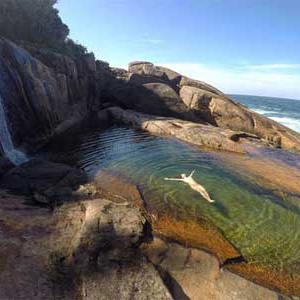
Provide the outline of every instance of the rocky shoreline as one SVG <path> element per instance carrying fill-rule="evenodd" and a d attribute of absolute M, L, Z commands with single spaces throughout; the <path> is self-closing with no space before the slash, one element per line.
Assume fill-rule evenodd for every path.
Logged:
<path fill-rule="evenodd" d="M 105 190 L 102 182 L 112 174 L 102 173 L 97 180 L 90 180 L 82 171 L 67 165 L 37 160 L 33 160 L 17 167 L 2 157 L 0 163 L 0 283 L 0 298 L 9 299 L 188 299 L 196 300 L 297 299 L 300 294 L 298 273 L 284 277 L 262 266 L 248 264 L 238 258 L 242 256 L 222 235 L 215 227 L 203 220 L 197 222 L 177 220 L 167 215 L 157 215 L 155 211 L 149 211 L 136 187 L 127 187 L 118 177 L 113 188 Z M 88 54 L 75 60 L 65 55 L 29 45 L 21 47 L 6 39 L 0 38 L 0 78 L 1 94 L 8 119 L 12 122 L 11 131 L 15 146 L 27 153 L 32 153 L 55 137 L 86 119 L 103 126 L 111 122 L 118 122 L 158 135 L 167 135 L 200 147 L 210 148 L 234 168 L 251 171 L 252 177 L 248 179 L 275 189 L 275 193 L 284 197 L 285 193 L 293 192 L 298 198 L 299 188 L 299 169 L 291 170 L 288 165 L 271 157 L 254 156 L 266 149 L 280 149 L 288 156 L 290 152 L 300 153 L 300 134 L 264 117 L 233 101 L 217 89 L 203 82 L 191 79 L 171 70 L 145 62 L 131 62 L 128 70 L 116 69 Z M 228 260 L 237 263 L 219 267 Z M 241 156 L 238 160 L 233 154 Z M 229 270 L 246 278 L 240 277 Z M 265 286 L 259 286 L 251 281 Z"/>
<path fill-rule="evenodd" d="M 91 182 L 78 186 L 82 181 L 76 169 L 70 170 L 67 166 L 41 161 L 34 161 L 11 171 L 2 177 L 0 184 L 2 188 L 9 178 L 19 176 L 19 182 L 12 179 L 10 189 L 13 194 L 1 190 L 0 201 L 1 256 L 0 289 L 0 298 L 7 299 L 161 299 L 202 299 L 218 300 L 231 299 L 279 299 L 291 299 L 268 289 L 259 286 L 220 267 L 220 262 L 215 256 L 204 251 L 161 239 L 158 227 L 152 229 L 151 218 L 144 210 L 138 195 L 121 199 L 112 193 L 108 196 L 99 184 Z M 59 204 L 44 207 L 37 196 L 47 185 L 47 190 L 54 188 L 64 196 Z M 19 189 L 22 180 L 22 186 L 30 185 L 31 189 L 28 193 Z M 68 187 L 72 193 L 66 198 L 64 191 Z M 48 192 L 44 199 L 48 199 L 49 203 L 53 203 Z M 33 174 L 47 174 L 47 177 L 37 177 Z"/>

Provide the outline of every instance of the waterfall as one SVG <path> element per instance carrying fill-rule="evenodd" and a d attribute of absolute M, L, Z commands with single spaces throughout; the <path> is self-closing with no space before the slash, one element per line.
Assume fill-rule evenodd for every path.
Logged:
<path fill-rule="evenodd" d="M 8 126 L 2 99 L 1 94 L 0 96 L 0 140 L 1 146 L 5 156 L 9 158 L 15 165 L 18 165 L 28 160 L 25 154 L 22 152 L 14 148 L 13 142 L 11 136 Z"/>

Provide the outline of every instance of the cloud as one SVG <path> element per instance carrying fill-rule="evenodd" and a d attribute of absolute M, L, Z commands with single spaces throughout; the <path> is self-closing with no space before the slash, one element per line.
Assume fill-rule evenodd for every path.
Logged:
<path fill-rule="evenodd" d="M 249 65 L 242 66 L 238 65 L 226 68 L 224 67 L 216 67 L 198 63 L 162 63 L 161 65 L 183 74 L 192 78 L 202 80 L 215 86 L 226 93 L 246 94 L 296 99 L 300 99 L 300 71 L 295 73 L 290 73 L 283 69 L 290 69 L 288 68 L 283 68 L 282 64 L 263 65 L 266 67 L 264 68 L 249 68 Z M 252 65 L 256 67 L 260 65 Z"/>
<path fill-rule="evenodd" d="M 164 42 L 164 40 L 160 39 L 154 39 L 146 38 L 148 39 L 144 39 L 138 40 L 138 42 L 147 43 L 156 45 L 163 44 Z"/>
<path fill-rule="evenodd" d="M 244 67 L 244 68 L 256 70 L 265 70 L 282 69 L 300 69 L 300 64 L 263 64 L 261 65 L 248 65 Z"/>

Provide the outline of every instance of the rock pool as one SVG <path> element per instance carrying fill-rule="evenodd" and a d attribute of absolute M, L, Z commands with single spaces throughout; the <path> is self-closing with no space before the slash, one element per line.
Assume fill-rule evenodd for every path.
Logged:
<path fill-rule="evenodd" d="M 215 152 L 202 149 L 183 143 L 171 138 L 152 136 L 146 133 L 123 127 L 114 127 L 104 130 L 95 130 L 82 133 L 77 144 L 73 146 L 72 150 L 64 153 L 64 157 L 72 157 L 78 166 L 86 171 L 90 177 L 96 176 L 100 172 L 105 171 L 127 180 L 139 187 L 151 211 L 159 216 L 167 215 L 184 220 L 196 220 L 199 216 L 215 226 L 218 230 L 249 262 L 244 265 L 252 266 L 251 272 L 262 272 L 260 268 L 266 268 L 285 278 L 296 278 L 300 272 L 300 211 L 295 203 L 300 202 L 300 195 L 296 194 L 280 196 L 279 192 L 254 182 L 243 170 L 234 167 L 224 159 L 221 152 Z M 195 169 L 194 179 L 202 184 L 216 202 L 212 205 L 206 201 L 186 184 L 174 181 L 165 181 L 163 177 L 178 177 L 183 173 L 188 174 Z M 242 159 L 240 154 L 229 154 L 237 160 Z M 266 285 L 277 288 L 276 284 L 265 281 Z M 254 276 L 255 281 L 260 277 Z"/>

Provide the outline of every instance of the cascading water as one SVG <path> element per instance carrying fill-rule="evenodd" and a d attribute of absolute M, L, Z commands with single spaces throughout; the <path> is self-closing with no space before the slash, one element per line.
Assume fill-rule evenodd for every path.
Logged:
<path fill-rule="evenodd" d="M 2 149 L 6 157 L 8 157 L 14 164 L 18 165 L 28 160 L 25 154 L 22 152 L 14 148 L 13 142 L 11 136 L 8 126 L 2 99 L 1 94 L 0 96 L 0 141 Z"/>

